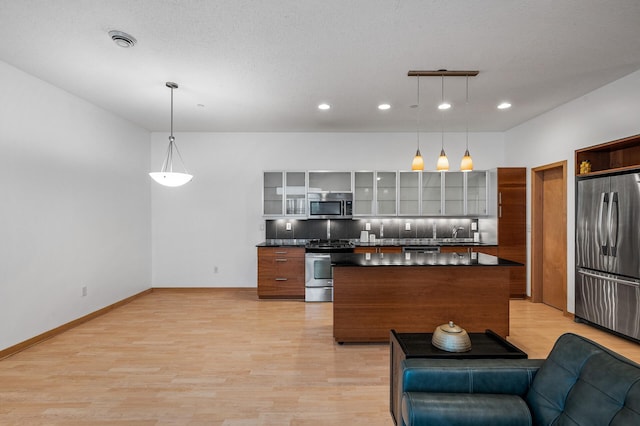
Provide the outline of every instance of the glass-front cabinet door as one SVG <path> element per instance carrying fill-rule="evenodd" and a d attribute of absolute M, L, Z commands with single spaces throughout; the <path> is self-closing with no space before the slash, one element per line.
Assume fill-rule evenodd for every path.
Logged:
<path fill-rule="evenodd" d="M 466 173 L 466 214 L 472 216 L 478 216 L 487 215 L 487 171 L 472 171 Z"/>
<path fill-rule="evenodd" d="M 442 212 L 442 199 L 441 195 L 442 191 L 442 172 L 422 172 L 422 210 L 421 214 L 425 216 L 431 216 L 440 215 Z"/>
<path fill-rule="evenodd" d="M 326 191 L 335 192 L 352 192 L 351 183 L 351 172 L 318 171 L 309 171 L 309 192 L 322 192 Z"/>
<path fill-rule="evenodd" d="M 284 214 L 283 207 L 284 194 L 283 177 L 283 172 L 280 171 L 276 172 L 263 172 L 263 214 L 266 216 L 272 215 L 273 216 L 281 216 Z"/>
<path fill-rule="evenodd" d="M 306 172 L 285 172 L 285 179 L 286 183 L 285 190 L 285 214 L 288 216 L 306 216 Z"/>
<path fill-rule="evenodd" d="M 353 216 L 484 216 L 488 215 L 489 171 L 456 172 L 370 171 L 338 172 L 324 171 L 264 171 L 263 176 L 263 216 L 307 218 L 307 194 L 312 191 L 353 192 Z"/>
<path fill-rule="evenodd" d="M 380 172 L 380 171 L 376 173 L 376 192 L 377 208 L 376 215 L 393 216 L 397 215 L 397 172 Z"/>
<path fill-rule="evenodd" d="M 444 214 L 448 216 L 460 216 L 465 214 L 464 209 L 464 172 L 447 172 L 443 174 L 444 180 Z"/>
<path fill-rule="evenodd" d="M 371 216 L 375 214 L 374 210 L 375 172 L 371 171 L 358 171 L 354 173 L 353 211 L 354 216 Z"/>
<path fill-rule="evenodd" d="M 306 217 L 306 172 L 302 171 L 285 172 L 279 171 L 269 171 L 263 173 L 263 216 L 295 216 Z"/>
<path fill-rule="evenodd" d="M 399 201 L 398 206 L 398 215 L 416 216 L 420 214 L 420 173 L 413 171 L 399 171 L 399 192 L 398 197 Z"/>

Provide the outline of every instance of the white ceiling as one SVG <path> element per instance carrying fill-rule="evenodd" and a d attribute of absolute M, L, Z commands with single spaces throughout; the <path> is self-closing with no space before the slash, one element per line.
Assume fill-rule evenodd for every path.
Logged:
<path fill-rule="evenodd" d="M 408 70 L 480 70 L 480 75 L 469 79 L 470 102 L 467 115 L 464 108 L 465 78 L 445 79 L 445 95 L 453 100 L 454 108 L 443 114 L 434 107 L 442 95 L 439 77 L 421 78 L 421 129 L 427 131 L 464 131 L 467 116 L 470 131 L 504 131 L 634 71 L 640 69 L 640 0 L 321 0 L 0 0 L 0 59 L 152 131 L 168 131 L 170 92 L 164 82 L 172 80 L 181 86 L 174 94 L 175 131 L 415 131 L 416 123 L 416 77 L 407 77 Z M 133 49 L 118 48 L 107 35 L 109 30 L 123 30 L 139 40 Z M 497 111 L 497 103 L 508 99 L 514 106 L 508 111 Z M 331 110 L 323 112 L 316 108 L 321 101 L 331 103 Z M 380 102 L 392 103 L 389 112 L 377 111 Z"/>

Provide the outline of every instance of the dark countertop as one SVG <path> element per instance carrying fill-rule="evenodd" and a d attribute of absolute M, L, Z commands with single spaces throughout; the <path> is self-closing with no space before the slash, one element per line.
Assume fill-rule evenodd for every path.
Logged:
<path fill-rule="evenodd" d="M 297 247 L 304 248 L 308 240 L 306 239 L 273 239 L 271 240 L 267 240 L 263 242 L 256 245 L 256 247 Z"/>
<path fill-rule="evenodd" d="M 457 246 L 480 247 L 490 247 L 498 245 L 493 243 L 474 242 L 466 238 L 455 239 L 446 238 L 442 239 L 379 239 L 374 242 L 363 243 L 359 239 L 351 240 L 356 247 L 370 247 L 395 246 L 399 247 L 408 246 Z M 270 239 L 256 245 L 256 247 L 304 247 L 309 240 L 307 239 Z"/>
<path fill-rule="evenodd" d="M 482 253 L 470 253 L 463 253 L 374 253 L 370 254 L 358 253 L 331 253 L 332 266 L 342 266 L 374 267 L 385 266 L 522 266 L 522 264 Z"/>

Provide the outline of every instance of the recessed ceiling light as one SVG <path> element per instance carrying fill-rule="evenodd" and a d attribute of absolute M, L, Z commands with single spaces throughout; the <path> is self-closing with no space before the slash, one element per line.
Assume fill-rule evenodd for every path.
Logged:
<path fill-rule="evenodd" d="M 132 36 L 126 33 L 119 31 L 113 30 L 108 33 L 112 40 L 120 47 L 125 48 L 129 48 L 134 46 L 138 41 Z"/>
<path fill-rule="evenodd" d="M 328 110 L 332 107 L 330 105 L 326 103 L 323 103 L 318 105 L 318 109 L 323 110 Z"/>
<path fill-rule="evenodd" d="M 512 106 L 511 103 L 507 102 L 502 102 L 496 107 L 499 109 L 507 109 L 511 107 Z"/>
<path fill-rule="evenodd" d="M 381 110 L 389 110 L 391 107 L 391 105 L 387 103 L 383 103 L 383 104 L 378 105 L 378 109 Z"/>
<path fill-rule="evenodd" d="M 451 108 L 451 104 L 447 102 L 442 102 L 442 103 L 438 105 L 438 109 L 442 110 L 446 110 Z"/>

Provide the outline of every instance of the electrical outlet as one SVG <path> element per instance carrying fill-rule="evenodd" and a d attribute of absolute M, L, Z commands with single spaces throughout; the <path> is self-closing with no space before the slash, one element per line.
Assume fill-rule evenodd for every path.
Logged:
<path fill-rule="evenodd" d="M 366 231 L 370 231 L 371 229 L 371 225 L 368 221 L 366 224 L 365 222 L 365 229 Z"/>
<path fill-rule="evenodd" d="M 405 225 L 405 231 L 410 231 L 411 229 L 411 224 L 410 222 L 406 222 Z"/>
<path fill-rule="evenodd" d="M 86 297 L 88 293 L 88 291 L 87 286 L 82 286 L 81 291 L 82 297 Z"/>
<path fill-rule="evenodd" d="M 476 231 L 477 229 L 477 222 L 473 221 L 472 223 L 471 221 L 471 230 Z"/>
<path fill-rule="evenodd" d="M 287 222 L 286 225 L 286 230 L 289 231 L 292 229 L 292 224 L 289 222 Z"/>

